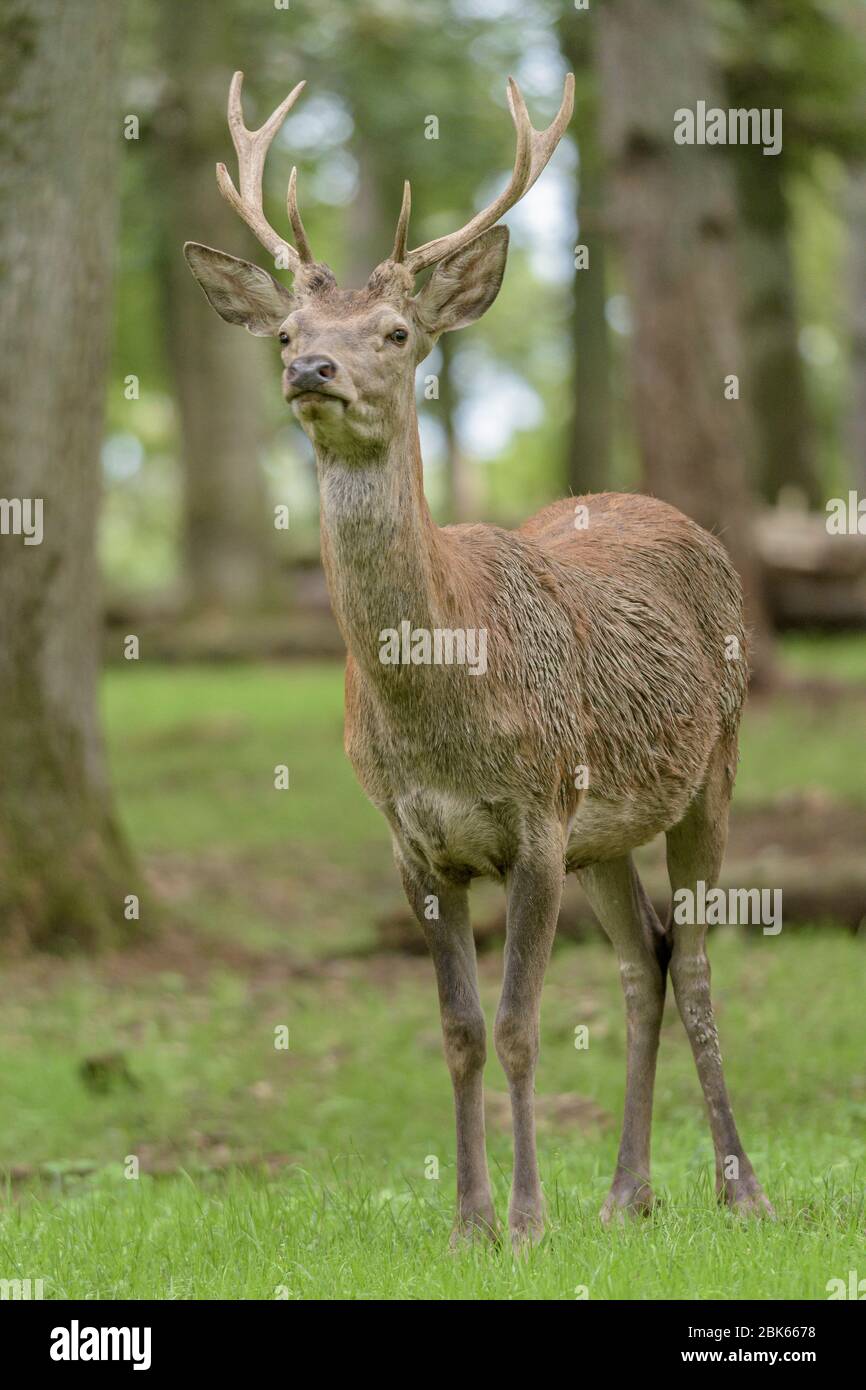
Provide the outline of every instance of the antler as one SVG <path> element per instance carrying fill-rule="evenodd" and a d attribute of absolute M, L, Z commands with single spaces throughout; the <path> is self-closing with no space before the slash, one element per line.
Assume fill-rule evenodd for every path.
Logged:
<path fill-rule="evenodd" d="M 429 242 L 411 251 L 406 251 L 410 198 L 409 184 L 405 183 L 403 201 L 391 260 L 404 264 L 411 273 L 417 273 L 456 251 L 496 224 L 503 215 L 518 202 L 533 185 L 549 161 L 571 118 L 574 102 L 574 75 L 567 74 L 561 106 L 552 124 L 545 131 L 538 131 L 532 126 L 524 99 L 515 80 L 508 78 L 507 93 L 509 106 L 517 137 L 515 162 L 510 182 L 502 194 L 458 231 Z"/>
<path fill-rule="evenodd" d="M 305 86 L 304 80 L 299 83 L 258 130 L 250 132 L 244 124 L 241 97 L 243 73 L 237 70 L 232 78 L 228 100 L 228 122 L 238 161 L 240 194 L 223 162 L 216 165 L 217 182 L 224 197 L 247 224 L 264 247 L 294 274 L 303 266 L 313 264 L 313 257 L 297 204 L 296 191 L 297 169 L 292 168 L 287 195 L 287 210 L 297 245 L 297 249 L 283 239 L 267 222 L 262 207 L 262 181 L 265 158 L 274 137 Z"/>

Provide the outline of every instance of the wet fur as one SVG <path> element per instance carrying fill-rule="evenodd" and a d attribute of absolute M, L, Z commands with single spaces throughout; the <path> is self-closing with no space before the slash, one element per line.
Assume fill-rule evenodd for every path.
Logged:
<path fill-rule="evenodd" d="M 414 626 L 487 628 L 488 670 L 475 677 L 464 667 L 380 666 L 377 650 L 349 656 L 346 687 L 346 748 L 363 787 L 388 818 L 405 854 L 423 870 L 454 880 L 504 873 L 525 849 L 526 826 L 553 816 L 562 825 L 568 869 L 619 856 L 679 821 L 702 784 L 712 751 L 720 741 L 727 750 L 731 781 L 736 757 L 736 734 L 746 686 L 745 660 L 726 660 L 726 640 L 733 635 L 744 653 L 739 582 L 722 545 L 670 506 L 642 496 L 603 494 L 553 504 L 513 532 L 482 525 L 448 527 L 432 535 L 428 565 L 442 580 L 428 613 L 414 612 L 400 561 L 394 565 L 394 591 L 388 599 L 388 570 L 395 553 L 373 546 L 379 575 L 372 588 L 379 597 L 379 617 L 369 611 L 362 620 L 368 633 L 408 618 Z M 574 529 L 575 505 L 588 507 L 588 529 Z M 588 791 L 575 789 L 575 769 L 588 769 Z M 363 540 L 354 549 L 354 566 L 363 563 Z"/>

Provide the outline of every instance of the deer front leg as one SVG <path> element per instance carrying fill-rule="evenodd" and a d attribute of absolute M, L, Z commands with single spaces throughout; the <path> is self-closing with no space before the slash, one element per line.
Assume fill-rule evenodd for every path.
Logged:
<path fill-rule="evenodd" d="M 456 1125 L 457 1209 L 453 1241 L 467 1234 L 497 1235 L 497 1223 L 491 1196 L 486 1154 L 483 1091 L 483 1070 L 486 1059 L 486 1028 L 478 990 L 475 944 L 470 924 L 467 887 L 428 882 L 398 853 L 398 863 L 408 900 L 423 930 L 433 961 L 437 980 L 445 1054 L 454 1090 Z M 439 918 L 428 915 L 433 902 Z"/>
<path fill-rule="evenodd" d="M 536 852 L 534 858 L 517 862 L 507 875 L 507 929 L 503 986 L 494 1029 L 495 1046 L 507 1078 L 511 1100 L 514 1142 L 514 1168 L 508 1223 L 514 1244 L 539 1239 L 544 1227 L 544 1208 L 537 1163 L 534 1108 L 534 1082 L 538 1053 L 541 991 L 557 922 L 564 876 L 561 837 L 555 829 L 550 837 L 553 843 Z"/>

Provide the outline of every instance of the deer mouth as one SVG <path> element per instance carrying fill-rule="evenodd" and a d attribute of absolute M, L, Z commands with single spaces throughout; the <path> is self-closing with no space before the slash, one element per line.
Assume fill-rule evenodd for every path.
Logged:
<path fill-rule="evenodd" d="M 290 405 L 295 406 L 306 407 L 324 403 L 333 402 L 337 403 L 345 409 L 348 404 L 347 398 L 338 392 L 316 389 L 306 389 L 298 392 L 294 392 L 287 398 Z"/>

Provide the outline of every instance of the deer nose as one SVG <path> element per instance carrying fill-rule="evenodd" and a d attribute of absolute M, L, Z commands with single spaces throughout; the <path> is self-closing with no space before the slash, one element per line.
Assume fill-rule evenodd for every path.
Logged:
<path fill-rule="evenodd" d="M 288 382 L 298 392 L 320 389 L 324 383 L 334 378 L 338 370 L 336 361 L 326 356 L 309 355 L 296 357 L 288 367 Z"/>

